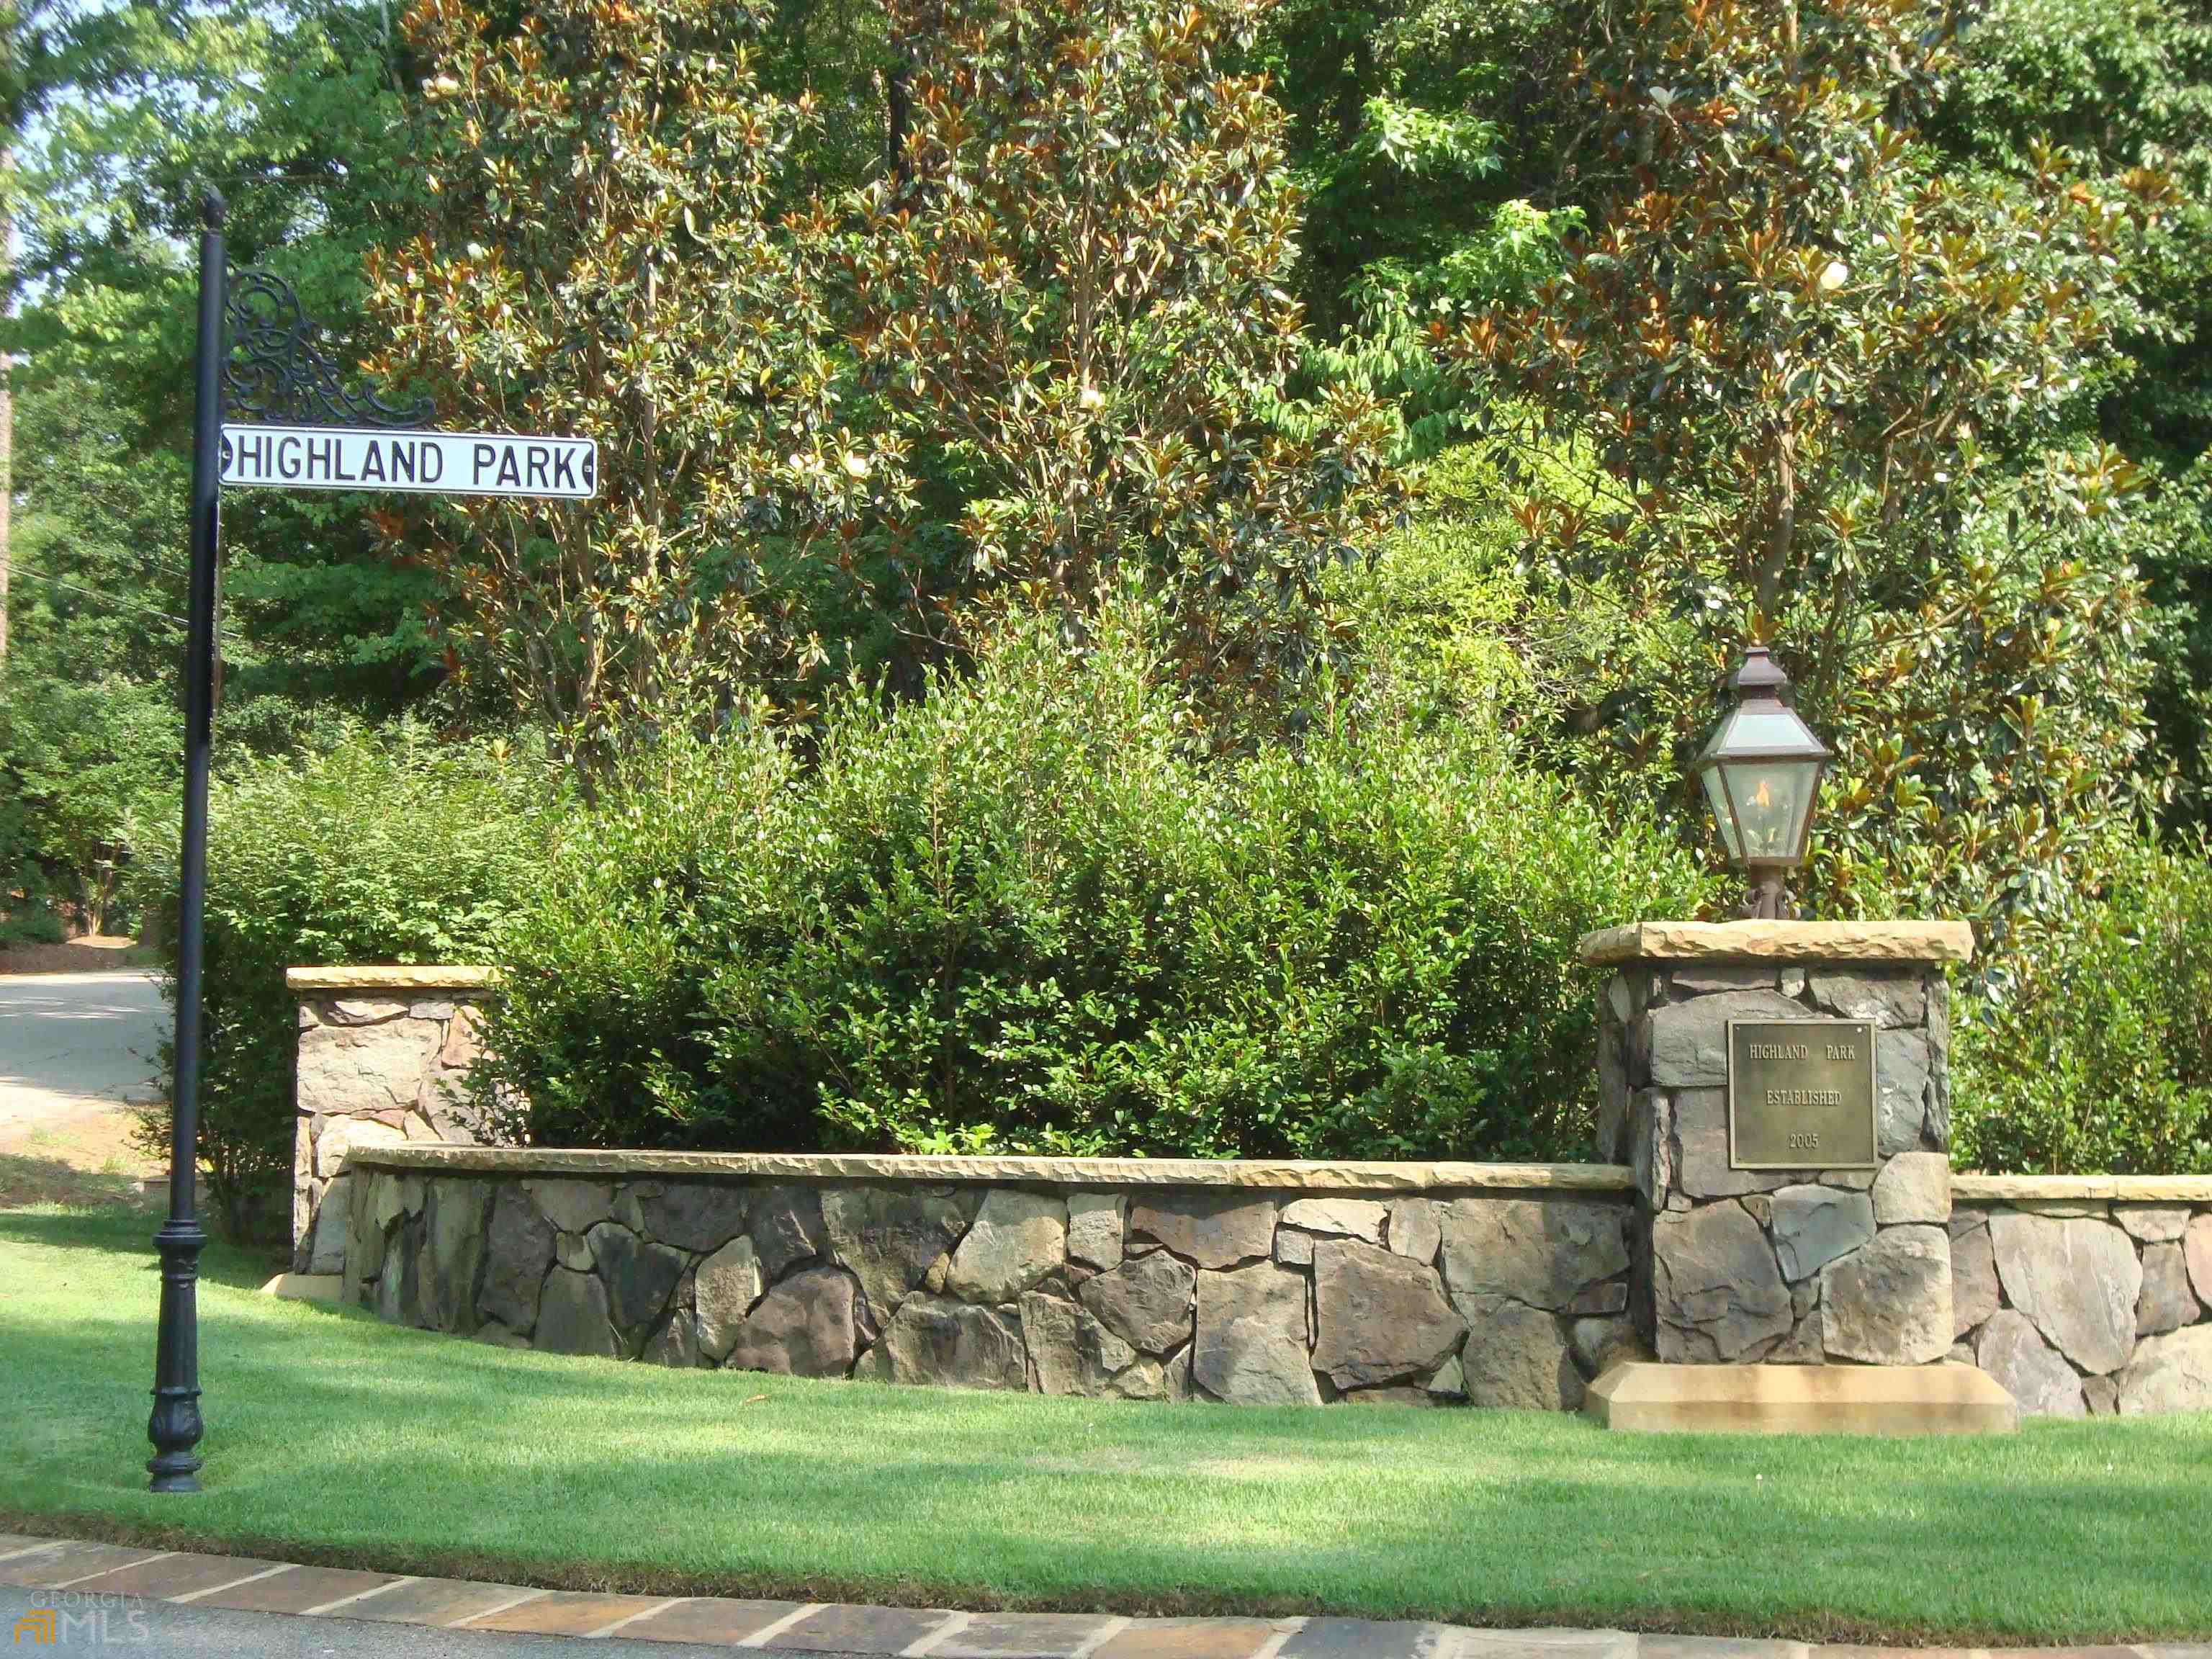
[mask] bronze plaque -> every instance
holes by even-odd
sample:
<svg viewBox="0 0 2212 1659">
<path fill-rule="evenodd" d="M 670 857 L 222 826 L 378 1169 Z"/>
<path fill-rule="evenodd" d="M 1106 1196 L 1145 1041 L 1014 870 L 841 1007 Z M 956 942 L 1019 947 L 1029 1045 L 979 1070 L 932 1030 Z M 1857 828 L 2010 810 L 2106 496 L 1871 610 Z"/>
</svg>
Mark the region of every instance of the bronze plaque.
<svg viewBox="0 0 2212 1659">
<path fill-rule="evenodd" d="M 1865 1169 L 1878 1167 L 1874 1024 L 1864 1020 L 1729 1021 L 1729 1112 L 1731 1167 L 1746 1170 Z"/>
</svg>

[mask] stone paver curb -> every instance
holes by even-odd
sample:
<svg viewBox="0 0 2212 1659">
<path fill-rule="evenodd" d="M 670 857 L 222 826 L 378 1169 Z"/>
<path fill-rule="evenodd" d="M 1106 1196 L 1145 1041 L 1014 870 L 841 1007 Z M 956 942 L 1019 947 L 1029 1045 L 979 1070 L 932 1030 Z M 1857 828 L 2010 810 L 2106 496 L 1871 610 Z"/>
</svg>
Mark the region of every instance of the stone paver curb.
<svg viewBox="0 0 2212 1659">
<path fill-rule="evenodd" d="M 259 1581 L 296 1570 L 292 1564 L 277 1564 L 257 1571 L 223 1579 L 209 1586 L 164 1598 L 179 1604 L 188 1604 L 223 1593 L 239 1589 Z M 201 1559 L 217 1560 L 222 1558 L 197 1558 Z M 242 1560 L 238 1565 L 246 1565 Z"/>
<path fill-rule="evenodd" d="M 764 1646 L 770 1639 L 785 1632 L 815 1613 L 824 1610 L 823 1604 L 805 1604 L 751 1632 L 735 1644 L 742 1648 L 756 1649 Z"/>
<path fill-rule="evenodd" d="M 125 1594 L 159 1601 L 335 1620 L 368 1619 L 434 1629 L 530 1631 L 624 1644 L 682 1643 L 738 1650 L 812 1651 L 892 1659 L 1850 1659 L 1890 1650 L 1602 1631 L 1482 1629 L 1409 1621 L 1370 1621 L 1342 1618 L 1136 1618 L 1105 1614 L 1000 1613 L 700 1597 L 589 1594 L 121 1547 L 87 1541 L 0 1535 L 0 1584 L 69 1595 Z M 2058 1649 L 1911 1650 L 1922 1659 L 1996 1659 L 1999 1655 L 2108 1659 L 2212 1659 L 2212 1644 L 2153 1644 Z M 173 1594 L 151 1594 L 143 1585 L 170 1586 Z"/>
</svg>

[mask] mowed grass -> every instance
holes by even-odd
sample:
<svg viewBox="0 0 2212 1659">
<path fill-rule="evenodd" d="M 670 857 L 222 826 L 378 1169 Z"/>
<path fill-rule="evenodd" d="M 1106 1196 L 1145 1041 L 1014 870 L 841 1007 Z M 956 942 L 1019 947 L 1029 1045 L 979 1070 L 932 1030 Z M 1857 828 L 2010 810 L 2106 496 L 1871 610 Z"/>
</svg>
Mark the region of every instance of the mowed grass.
<svg viewBox="0 0 2212 1659">
<path fill-rule="evenodd" d="M 1181 1408 L 692 1372 L 509 1352 L 254 1293 L 264 1264 L 212 1249 L 201 1292 L 205 1492 L 160 1498 L 143 1490 L 156 1288 L 148 1216 L 108 1211 L 0 1212 L 0 1372 L 8 1463 L 0 1525 L 555 1585 L 951 1605 L 1171 1612 L 1260 1611 L 1981 1644 L 2212 1636 L 2212 1417 L 2031 1425 L 2018 1437 L 1950 1441 L 1621 1437 L 1559 1415 L 1458 1411 Z"/>
</svg>

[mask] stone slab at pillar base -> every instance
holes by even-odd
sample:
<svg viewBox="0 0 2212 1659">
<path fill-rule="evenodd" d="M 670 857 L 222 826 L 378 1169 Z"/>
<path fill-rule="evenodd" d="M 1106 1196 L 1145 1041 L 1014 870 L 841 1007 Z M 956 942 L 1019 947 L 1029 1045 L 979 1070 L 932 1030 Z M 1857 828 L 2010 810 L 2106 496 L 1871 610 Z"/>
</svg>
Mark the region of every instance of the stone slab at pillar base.
<svg viewBox="0 0 2212 1659">
<path fill-rule="evenodd" d="M 2017 1406 L 2001 1383 L 1975 1367 L 1953 1363 L 1917 1365 L 1677 1364 L 1624 1360 L 1602 1373 L 1588 1390 L 1583 1411 L 1605 1428 L 1633 1432 L 1788 1434 L 1823 1433 L 1900 1437 L 1942 1434 L 2009 1434 L 2017 1429 Z"/>
<path fill-rule="evenodd" d="M 261 1288 L 261 1293 L 280 1299 L 301 1300 L 336 1305 L 342 1303 L 343 1274 L 307 1274 L 287 1272 L 270 1278 Z"/>
</svg>

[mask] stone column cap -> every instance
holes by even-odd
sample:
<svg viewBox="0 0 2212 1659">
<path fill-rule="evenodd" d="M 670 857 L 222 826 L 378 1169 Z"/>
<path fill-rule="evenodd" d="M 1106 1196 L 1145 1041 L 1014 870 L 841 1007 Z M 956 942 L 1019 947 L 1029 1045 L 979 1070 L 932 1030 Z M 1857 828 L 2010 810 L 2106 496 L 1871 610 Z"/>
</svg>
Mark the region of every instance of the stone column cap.
<svg viewBox="0 0 2212 1659">
<path fill-rule="evenodd" d="M 488 990 L 496 987 L 500 970 L 492 965 L 401 964 L 351 966 L 295 966 L 286 969 L 286 988 L 295 994 L 334 992 L 370 993 L 434 990 L 459 991 Z"/>
<path fill-rule="evenodd" d="M 1826 963 L 1852 961 L 1880 963 L 1954 963 L 1970 960 L 1975 949 L 1972 925 L 1962 921 L 1854 921 L 1747 920 L 1724 922 L 1650 921 L 1592 932 L 1578 940 L 1577 954 L 1586 966 L 1606 966 L 1638 962 L 1696 962 L 1735 961 Z"/>
</svg>

